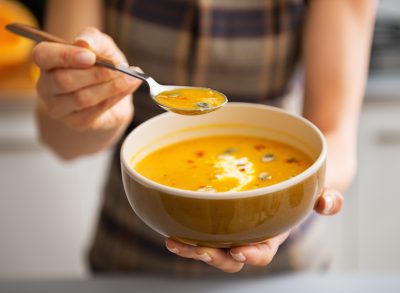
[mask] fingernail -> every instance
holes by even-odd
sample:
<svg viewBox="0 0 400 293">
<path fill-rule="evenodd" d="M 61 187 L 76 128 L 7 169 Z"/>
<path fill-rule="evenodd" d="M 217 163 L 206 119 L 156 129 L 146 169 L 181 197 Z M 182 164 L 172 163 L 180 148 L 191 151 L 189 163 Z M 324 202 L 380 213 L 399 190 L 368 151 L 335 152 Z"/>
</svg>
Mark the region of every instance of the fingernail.
<svg viewBox="0 0 400 293">
<path fill-rule="evenodd" d="M 88 52 L 83 52 L 78 55 L 78 59 L 81 64 L 90 65 L 94 64 L 96 59 L 95 54 L 91 52 L 87 51 Z"/>
<path fill-rule="evenodd" d="M 236 261 L 243 262 L 247 259 L 246 258 L 241 252 L 237 253 L 230 252 L 230 254 Z"/>
<path fill-rule="evenodd" d="M 138 72 L 143 73 L 144 73 L 142 69 L 139 67 L 134 67 L 132 68 Z"/>
<path fill-rule="evenodd" d="M 128 84 L 132 84 L 136 82 L 136 79 L 130 76 L 126 75 L 125 74 L 124 79 Z"/>
<path fill-rule="evenodd" d="M 206 253 L 200 254 L 198 254 L 198 258 L 202 261 L 206 262 L 207 263 L 212 261 L 212 259 L 209 254 L 205 252 Z"/>
<path fill-rule="evenodd" d="M 178 254 L 179 252 L 180 251 L 176 248 L 171 248 L 167 246 L 165 247 L 171 252 L 175 254 Z"/>
<path fill-rule="evenodd" d="M 82 42 L 86 43 L 89 48 L 94 49 L 94 42 L 92 38 L 88 36 L 78 36 L 74 41 L 74 43 L 78 43 Z"/>
<path fill-rule="evenodd" d="M 324 211 L 323 209 L 324 214 L 328 214 L 329 213 L 333 210 L 334 200 L 335 195 L 331 193 L 328 193 L 324 195 L 325 204 Z"/>
</svg>

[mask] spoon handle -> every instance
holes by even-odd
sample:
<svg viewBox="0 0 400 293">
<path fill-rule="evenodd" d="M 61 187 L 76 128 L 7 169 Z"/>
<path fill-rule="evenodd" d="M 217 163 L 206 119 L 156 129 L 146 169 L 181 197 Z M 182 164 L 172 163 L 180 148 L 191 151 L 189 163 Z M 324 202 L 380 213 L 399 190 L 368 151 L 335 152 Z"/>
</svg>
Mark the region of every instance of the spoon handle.
<svg viewBox="0 0 400 293">
<path fill-rule="evenodd" d="M 51 34 L 31 26 L 19 23 L 13 23 L 6 25 L 6 29 L 13 33 L 33 40 L 37 42 L 41 42 L 44 41 L 71 45 L 71 44 L 60 38 Z M 115 64 L 115 62 L 109 59 L 102 56 L 96 54 L 96 64 L 102 66 L 106 67 L 110 69 L 118 71 L 148 82 L 149 76 L 143 73 L 136 71 L 129 67 Z"/>
</svg>

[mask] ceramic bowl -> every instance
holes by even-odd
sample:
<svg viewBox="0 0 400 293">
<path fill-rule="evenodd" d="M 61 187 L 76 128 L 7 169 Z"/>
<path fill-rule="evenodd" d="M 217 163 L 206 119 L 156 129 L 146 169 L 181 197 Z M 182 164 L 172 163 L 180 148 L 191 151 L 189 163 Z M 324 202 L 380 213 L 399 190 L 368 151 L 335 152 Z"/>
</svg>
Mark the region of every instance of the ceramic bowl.
<svg viewBox="0 0 400 293">
<path fill-rule="evenodd" d="M 312 211 L 318 196 L 323 190 L 327 149 L 324 137 L 317 127 L 305 119 L 274 107 L 244 103 L 229 103 L 219 110 L 205 115 L 195 116 L 184 116 L 171 113 L 164 113 L 153 118 L 140 125 L 127 136 L 121 148 L 121 163 L 124 188 L 128 199 L 135 213 L 151 228 L 163 235 L 188 244 L 222 248 L 260 242 L 288 230 L 301 222 Z M 277 184 L 262 188 L 238 192 L 215 193 L 191 191 L 173 188 L 151 181 L 134 170 L 135 164 L 152 151 L 173 143 L 188 139 L 215 135 L 248 135 L 269 138 L 289 144 L 303 151 L 313 159 L 313 164 L 303 172 L 292 178 Z"/>
</svg>

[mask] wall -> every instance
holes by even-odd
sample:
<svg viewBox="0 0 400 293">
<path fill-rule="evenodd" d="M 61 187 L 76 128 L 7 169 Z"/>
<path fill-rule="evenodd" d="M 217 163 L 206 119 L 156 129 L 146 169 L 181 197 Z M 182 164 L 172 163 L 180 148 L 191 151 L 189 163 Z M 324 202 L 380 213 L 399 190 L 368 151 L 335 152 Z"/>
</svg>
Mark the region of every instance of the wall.
<svg viewBox="0 0 400 293">
<path fill-rule="evenodd" d="M 2 104 L 0 110 L 0 252 L 0 279 L 9 278 L 44 278 L 81 277 L 86 274 L 84 257 L 97 215 L 97 209 L 100 199 L 100 192 L 108 159 L 108 153 L 86 158 L 82 160 L 70 163 L 64 163 L 60 161 L 48 151 L 37 143 L 31 105 L 24 103 L 6 106 Z"/>
</svg>

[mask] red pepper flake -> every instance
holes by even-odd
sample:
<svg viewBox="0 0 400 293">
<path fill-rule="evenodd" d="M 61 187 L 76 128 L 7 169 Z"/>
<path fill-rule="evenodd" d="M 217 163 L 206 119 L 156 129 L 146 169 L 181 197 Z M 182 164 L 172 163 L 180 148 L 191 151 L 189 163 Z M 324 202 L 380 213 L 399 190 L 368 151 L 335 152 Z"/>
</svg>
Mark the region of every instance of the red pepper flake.
<svg viewBox="0 0 400 293">
<path fill-rule="evenodd" d="M 260 151 L 266 148 L 265 145 L 264 145 L 258 144 L 260 145 L 255 145 L 254 148 L 258 151 Z"/>
<path fill-rule="evenodd" d="M 192 160 L 187 160 L 188 165 L 189 164 L 193 164 L 195 162 Z"/>
<path fill-rule="evenodd" d="M 196 151 L 196 156 L 199 157 L 203 157 L 204 156 L 204 152 L 202 151 L 198 151 L 197 153 Z"/>
<path fill-rule="evenodd" d="M 245 168 L 240 168 L 239 170 L 240 172 L 244 172 L 245 170 Z"/>
</svg>

